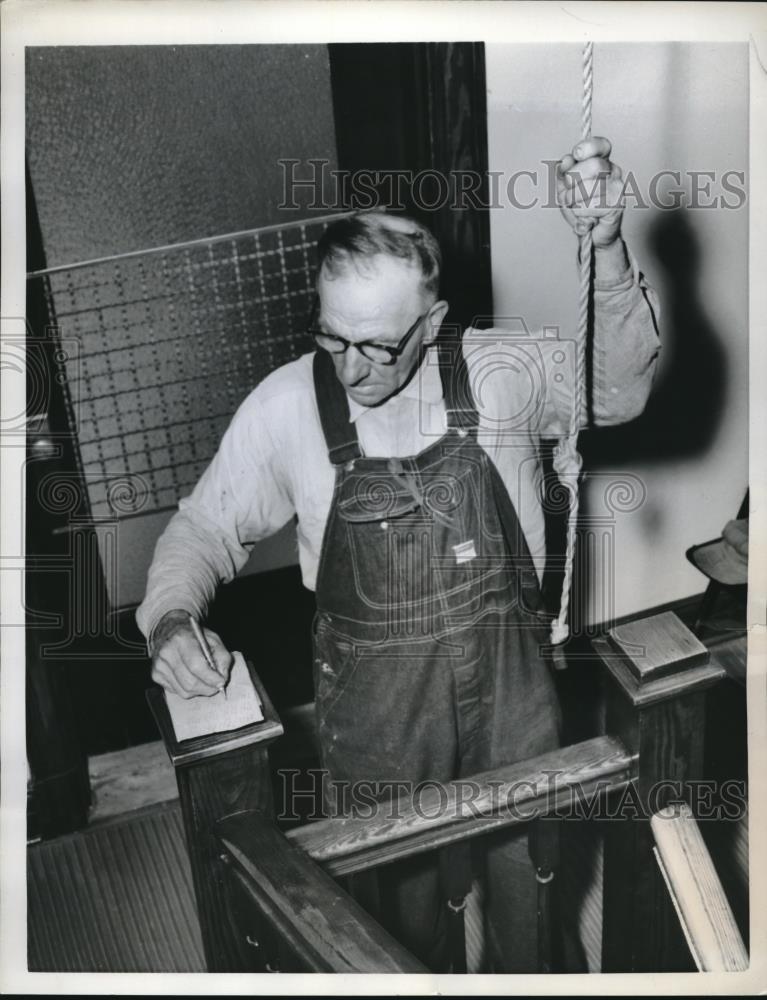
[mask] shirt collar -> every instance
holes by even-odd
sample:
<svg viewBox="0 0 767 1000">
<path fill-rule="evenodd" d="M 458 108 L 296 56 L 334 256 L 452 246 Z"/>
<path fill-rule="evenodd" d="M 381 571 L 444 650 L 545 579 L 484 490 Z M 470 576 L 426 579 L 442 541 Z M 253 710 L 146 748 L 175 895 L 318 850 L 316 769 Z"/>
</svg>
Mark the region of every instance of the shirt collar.
<svg viewBox="0 0 767 1000">
<path fill-rule="evenodd" d="M 358 403 L 347 395 L 350 413 L 350 421 L 354 422 L 362 415 L 374 409 L 384 409 L 390 406 L 396 406 L 399 400 L 406 399 L 411 399 L 426 405 L 433 405 L 443 400 L 443 391 L 442 382 L 439 372 L 437 349 L 431 346 L 425 353 L 424 358 L 419 369 L 405 387 L 379 407 L 371 408 Z"/>
</svg>

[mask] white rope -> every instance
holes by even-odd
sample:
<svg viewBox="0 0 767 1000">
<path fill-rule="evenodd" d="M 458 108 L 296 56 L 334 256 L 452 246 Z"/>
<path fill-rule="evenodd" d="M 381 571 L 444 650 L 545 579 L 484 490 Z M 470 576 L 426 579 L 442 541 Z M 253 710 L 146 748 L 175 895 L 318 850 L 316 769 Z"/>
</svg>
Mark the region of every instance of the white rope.
<svg viewBox="0 0 767 1000">
<path fill-rule="evenodd" d="M 580 273 L 579 315 L 576 339 L 576 366 L 573 399 L 567 435 L 559 441 L 554 451 L 553 466 L 561 482 L 570 493 L 565 564 L 559 614 L 551 629 L 551 642 L 556 645 L 564 643 L 570 634 L 567 618 L 573 571 L 579 503 L 579 482 L 582 460 L 577 448 L 578 433 L 585 400 L 586 366 L 586 352 L 589 329 L 593 246 L 591 224 L 578 230 Z M 583 51 L 583 94 L 581 123 L 583 140 L 590 138 L 592 127 L 593 68 L 593 42 L 586 42 Z"/>
</svg>

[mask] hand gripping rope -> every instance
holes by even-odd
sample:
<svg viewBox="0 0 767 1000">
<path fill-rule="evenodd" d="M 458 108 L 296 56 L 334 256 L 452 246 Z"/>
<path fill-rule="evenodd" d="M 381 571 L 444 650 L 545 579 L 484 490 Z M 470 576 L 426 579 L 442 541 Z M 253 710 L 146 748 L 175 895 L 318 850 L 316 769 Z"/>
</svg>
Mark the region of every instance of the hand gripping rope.
<svg viewBox="0 0 767 1000">
<path fill-rule="evenodd" d="M 590 316 L 593 246 L 591 220 L 582 220 L 576 228 L 579 239 L 580 290 L 578 324 L 576 338 L 576 361 L 575 382 L 568 431 L 559 441 L 554 449 L 553 466 L 560 481 L 570 494 L 565 565 L 559 613 L 551 628 L 551 641 L 555 646 L 564 643 L 570 634 L 567 617 L 573 570 L 579 503 L 579 477 L 583 461 L 577 449 L 578 432 L 585 404 L 586 358 Z M 582 141 L 590 138 L 592 125 L 593 65 L 593 42 L 586 42 L 583 49 Z"/>
</svg>

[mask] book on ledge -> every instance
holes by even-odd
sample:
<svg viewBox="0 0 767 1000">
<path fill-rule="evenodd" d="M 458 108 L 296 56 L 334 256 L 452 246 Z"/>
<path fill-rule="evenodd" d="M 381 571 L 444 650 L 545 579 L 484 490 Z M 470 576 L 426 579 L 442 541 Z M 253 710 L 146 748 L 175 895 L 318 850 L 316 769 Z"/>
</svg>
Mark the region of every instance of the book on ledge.
<svg viewBox="0 0 767 1000">
<path fill-rule="evenodd" d="M 168 691 L 164 693 L 177 742 L 180 742 L 215 733 L 227 732 L 260 722 L 265 718 L 261 699 L 253 684 L 243 654 L 235 651 L 229 680 L 224 690 L 212 696 L 198 696 L 186 699 Z"/>
</svg>

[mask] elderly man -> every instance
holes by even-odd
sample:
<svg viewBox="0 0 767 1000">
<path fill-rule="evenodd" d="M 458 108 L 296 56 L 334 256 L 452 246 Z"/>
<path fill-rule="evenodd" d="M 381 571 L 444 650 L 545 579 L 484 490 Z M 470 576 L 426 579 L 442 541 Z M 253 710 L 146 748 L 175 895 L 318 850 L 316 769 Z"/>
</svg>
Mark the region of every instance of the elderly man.
<svg viewBox="0 0 767 1000">
<path fill-rule="evenodd" d="M 403 782 L 448 781 L 547 751 L 558 745 L 558 706 L 549 669 L 540 651 L 549 639 L 538 586 L 545 552 L 537 438 L 565 432 L 573 396 L 572 354 L 558 340 L 516 337 L 507 331 L 466 331 L 462 341 L 436 340 L 449 306 L 439 295 L 440 249 L 426 228 L 402 216 L 369 213 L 332 223 L 320 241 L 317 299 L 309 325 L 318 350 L 274 371 L 244 400 L 209 467 L 159 540 L 138 622 L 150 643 L 155 681 L 184 696 L 213 694 L 232 662 L 218 635 L 205 631 L 218 671 L 209 669 L 189 624 L 189 614 L 202 618 L 219 582 L 231 580 L 245 563 L 251 546 L 297 516 L 300 563 L 305 584 L 316 591 L 317 611 L 313 632 L 316 710 L 323 764 L 333 780 L 401 789 Z M 592 225 L 595 251 L 593 413 L 596 423 L 618 423 L 638 415 L 647 400 L 658 349 L 650 294 L 620 238 L 619 169 L 611 163 L 608 141 L 594 137 L 560 162 L 558 186 L 563 212 L 571 225 Z M 487 842 L 485 880 L 490 967 L 495 971 L 535 971 L 535 893 L 525 841 L 501 835 Z M 438 865 L 423 856 L 388 872 L 380 887 L 381 909 L 404 942 L 434 969 L 448 969 Z M 608 198 L 586 205 L 580 180 L 599 180 Z"/>
</svg>

